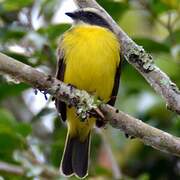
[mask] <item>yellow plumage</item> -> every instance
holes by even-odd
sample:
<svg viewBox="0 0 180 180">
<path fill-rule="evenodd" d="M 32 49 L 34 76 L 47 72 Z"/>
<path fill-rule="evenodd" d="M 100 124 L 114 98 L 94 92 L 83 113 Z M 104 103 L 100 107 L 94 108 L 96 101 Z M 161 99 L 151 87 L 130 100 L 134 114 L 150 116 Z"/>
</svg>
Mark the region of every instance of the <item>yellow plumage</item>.
<svg viewBox="0 0 180 180">
<path fill-rule="evenodd" d="M 60 42 L 58 50 L 58 59 L 57 78 L 80 89 L 82 89 L 96 96 L 103 101 L 113 104 L 111 98 L 112 94 L 116 96 L 119 82 L 120 52 L 119 42 L 113 32 L 106 28 L 100 25 L 94 25 L 85 23 L 80 25 L 77 24 L 63 35 Z M 63 175 L 70 176 L 74 174 L 78 177 L 83 178 L 87 176 L 88 170 L 89 145 L 90 143 L 90 133 L 96 121 L 98 126 L 102 126 L 102 122 L 100 122 L 94 118 L 89 118 L 82 121 L 78 116 L 74 107 L 69 108 L 62 102 L 56 99 L 56 106 L 61 115 L 63 121 L 67 120 L 68 131 L 63 155 L 61 163 L 61 171 Z M 79 11 L 82 12 L 77 17 L 90 21 L 95 18 L 94 22 L 102 23 L 106 24 L 103 19 L 99 17 L 95 14 L 93 15 L 89 10 L 87 15 L 86 11 Z M 68 13 L 69 16 L 75 17 L 77 13 Z"/>
<path fill-rule="evenodd" d="M 64 61 L 66 68 L 65 67 L 64 82 L 65 82 L 73 85 L 79 89 L 83 89 L 90 93 L 95 95 L 105 102 L 110 100 L 114 84 L 116 70 L 119 64 L 120 57 L 119 56 L 119 44 L 117 38 L 109 29 L 98 26 L 86 25 L 79 25 L 74 27 L 66 33 L 64 35 L 61 44 L 61 46 L 64 51 Z M 85 140 L 93 126 L 95 122 L 94 118 L 87 119 L 83 122 L 78 118 L 75 112 L 74 108 L 67 109 L 67 113 L 68 131 L 71 137 L 78 136 L 81 141 Z"/>
</svg>

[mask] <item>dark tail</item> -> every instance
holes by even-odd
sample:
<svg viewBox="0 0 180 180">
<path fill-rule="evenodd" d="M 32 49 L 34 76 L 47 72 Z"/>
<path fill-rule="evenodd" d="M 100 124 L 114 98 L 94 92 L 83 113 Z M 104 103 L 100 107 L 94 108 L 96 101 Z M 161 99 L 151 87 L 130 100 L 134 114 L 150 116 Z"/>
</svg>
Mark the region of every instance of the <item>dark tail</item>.
<svg viewBox="0 0 180 180">
<path fill-rule="evenodd" d="M 77 137 L 73 138 L 68 135 L 67 138 L 63 156 L 61 163 L 61 169 L 62 173 L 66 176 L 70 176 L 74 174 L 78 176 L 80 178 L 85 178 L 88 172 L 88 165 L 89 151 L 89 147 L 90 141 L 89 143 L 90 136 L 90 132 L 87 138 L 84 142 L 81 142 Z"/>
</svg>

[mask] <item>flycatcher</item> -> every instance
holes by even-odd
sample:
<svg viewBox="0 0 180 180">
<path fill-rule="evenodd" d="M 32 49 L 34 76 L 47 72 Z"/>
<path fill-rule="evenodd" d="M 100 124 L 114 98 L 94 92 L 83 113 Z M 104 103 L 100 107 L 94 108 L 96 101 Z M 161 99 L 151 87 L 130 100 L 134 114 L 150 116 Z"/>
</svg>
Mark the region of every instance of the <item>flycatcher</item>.
<svg viewBox="0 0 180 180">
<path fill-rule="evenodd" d="M 80 9 L 74 12 L 65 13 L 75 21 L 71 29 L 64 33 L 60 39 L 58 46 L 58 61 L 56 77 L 60 80 L 72 85 L 80 89 L 85 90 L 91 94 L 96 96 L 104 102 L 114 106 L 116 96 L 118 91 L 120 72 L 120 44 L 116 36 L 108 23 L 99 13 L 96 9 L 88 8 Z M 66 176 L 76 175 L 77 177 L 82 178 L 86 177 L 88 173 L 88 161 L 90 149 L 90 135 L 95 123 L 98 127 L 102 126 L 101 122 L 94 118 L 88 118 L 83 121 L 80 118 L 76 113 L 75 108 L 71 107 L 67 107 L 65 103 L 58 100 L 56 100 L 56 107 L 60 114 L 63 121 L 67 121 L 67 136 L 63 155 L 60 167 L 62 174 Z"/>
</svg>

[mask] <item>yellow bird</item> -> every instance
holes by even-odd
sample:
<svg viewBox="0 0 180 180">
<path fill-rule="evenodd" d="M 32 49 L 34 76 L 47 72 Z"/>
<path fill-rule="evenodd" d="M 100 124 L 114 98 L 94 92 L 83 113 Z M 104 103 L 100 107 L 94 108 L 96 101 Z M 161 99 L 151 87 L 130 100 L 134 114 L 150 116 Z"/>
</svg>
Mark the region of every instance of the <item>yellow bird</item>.
<svg viewBox="0 0 180 180">
<path fill-rule="evenodd" d="M 110 26 L 102 16 L 98 12 L 96 9 L 88 8 L 80 9 L 74 12 L 65 13 L 74 20 L 74 24 L 71 29 L 64 33 L 60 39 L 58 46 L 58 63 L 56 77 L 61 80 L 78 88 L 78 89 L 82 89 L 96 96 L 103 101 L 111 105 L 114 105 L 116 96 L 118 91 L 120 72 L 120 44 L 116 36 Z M 90 134 L 95 124 L 100 128 L 103 124 L 97 119 L 93 118 L 89 118 L 82 121 L 73 107 L 67 107 L 63 101 L 56 100 L 56 107 L 60 114 L 63 121 L 67 121 L 67 127 L 68 129 L 65 147 L 60 167 L 61 173 L 66 176 L 76 175 L 77 177 L 82 178 L 86 177 L 88 173 L 88 162 L 90 147 Z"/>
</svg>

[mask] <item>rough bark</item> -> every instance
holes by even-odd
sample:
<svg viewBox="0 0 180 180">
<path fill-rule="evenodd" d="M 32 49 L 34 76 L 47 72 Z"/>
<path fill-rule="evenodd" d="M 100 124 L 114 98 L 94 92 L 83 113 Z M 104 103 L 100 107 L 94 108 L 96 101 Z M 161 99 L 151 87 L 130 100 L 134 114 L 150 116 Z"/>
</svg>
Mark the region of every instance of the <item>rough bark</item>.
<svg viewBox="0 0 180 180">
<path fill-rule="evenodd" d="M 62 82 L 35 69 L 16 60 L 1 53 L 0 54 L 0 74 L 7 74 L 11 76 L 17 80 L 17 81 L 24 82 L 39 90 L 52 95 L 60 99 L 70 105 L 75 106 L 79 114 L 82 116 L 86 115 L 86 112 L 90 112 L 93 109 L 99 108 L 102 112 L 105 119 L 108 120 L 111 125 L 115 128 L 120 129 L 131 136 L 139 138 L 144 144 L 151 146 L 161 151 L 170 153 L 180 157 L 180 138 L 174 136 L 163 131 L 153 127 L 147 124 L 116 109 L 115 108 L 100 102 L 94 97 L 89 95 L 87 92 L 76 89 L 73 87 L 69 86 Z"/>
<path fill-rule="evenodd" d="M 97 13 L 101 14 L 104 18 L 109 24 L 119 39 L 120 42 L 123 55 L 130 64 L 137 69 L 146 80 L 152 87 L 156 92 L 158 94 L 164 99 L 167 105 L 168 109 L 169 109 L 176 112 L 180 115 L 180 91 L 178 88 L 163 71 L 158 68 L 154 63 L 152 56 L 147 53 L 143 48 L 142 46 L 138 46 L 119 26 L 105 10 L 94 0 L 74 0 L 79 7 L 82 8 L 93 8 L 97 9 Z"/>
</svg>

